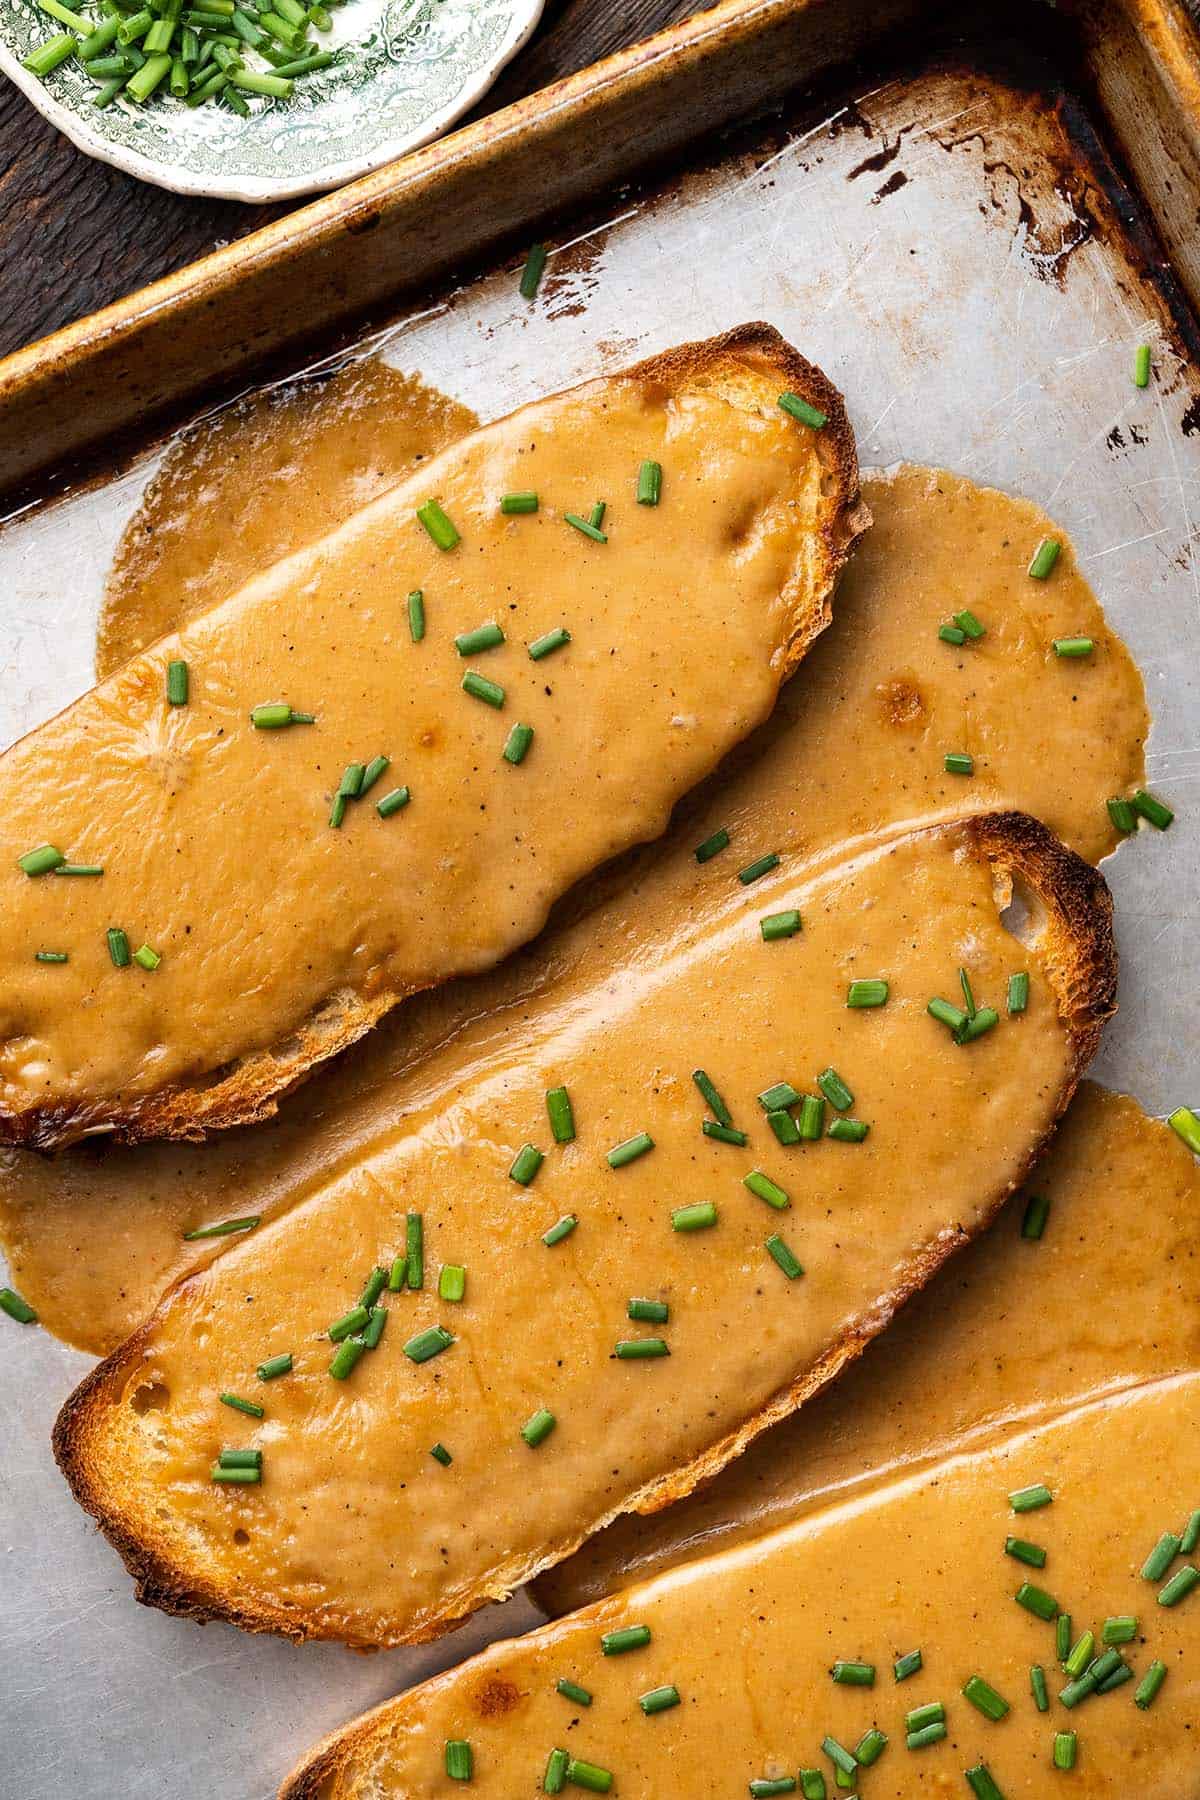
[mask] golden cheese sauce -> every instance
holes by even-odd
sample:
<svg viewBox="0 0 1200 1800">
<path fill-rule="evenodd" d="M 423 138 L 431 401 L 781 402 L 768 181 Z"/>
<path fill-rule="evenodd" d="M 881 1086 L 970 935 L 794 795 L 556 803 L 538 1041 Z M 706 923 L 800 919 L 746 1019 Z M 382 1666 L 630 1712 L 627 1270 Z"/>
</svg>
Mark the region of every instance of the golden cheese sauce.
<svg viewBox="0 0 1200 1800">
<path fill-rule="evenodd" d="M 888 1738 L 878 1758 L 844 1784 L 877 1800 L 970 1794 L 964 1772 L 984 1766 L 1004 1800 L 1041 1800 L 1059 1792 L 1094 1800 L 1178 1800 L 1194 1791 L 1200 1692 L 1200 1592 L 1172 1607 L 1157 1604 L 1165 1580 L 1142 1580 L 1139 1570 L 1162 1532 L 1180 1532 L 1200 1499 L 1200 1375 L 1190 1373 L 1116 1396 L 826 1508 L 755 1542 L 659 1576 L 585 1612 L 490 1649 L 370 1715 L 316 1761 L 307 1778 L 283 1789 L 288 1800 L 451 1797 L 463 1789 L 445 1774 L 445 1744 L 466 1739 L 473 1751 L 473 1794 L 504 1797 L 537 1792 L 554 1747 L 611 1773 L 611 1795 L 647 1800 L 746 1795 L 750 1781 L 821 1770 L 828 1795 L 839 1792 L 827 1738 L 852 1752 L 873 1727 Z M 1057 1698 L 1068 1683 L 1055 1654 L 1055 1627 L 1014 1602 L 1025 1577 L 1069 1612 L 1074 1635 L 1125 1614 L 1136 1619 L 1136 1636 L 1122 1651 L 1138 1678 L 1068 1709 Z M 907 1748 L 906 1713 L 940 1701 L 946 1736 L 921 1748 Z M 601 1634 L 632 1625 L 649 1627 L 650 1643 L 619 1656 L 602 1655 Z M 978 1674 L 1011 1709 L 994 1724 L 960 1690 Z M 872 1688 L 839 1685 L 829 1671 L 838 1660 L 866 1661 L 877 1670 Z M 1014 1514 L 1008 1494 L 1043 1481 L 1054 1497 L 1040 1512 Z M 1034 1541 L 1048 1553 L 1044 1570 L 1028 1568 L 1004 1553 L 1009 1535 Z M 1146 1711 L 1132 1697 L 1155 1659 L 1166 1664 L 1166 1682 Z M 647 1718 L 638 1698 L 668 1684 L 679 1690 L 680 1704 Z M 1056 1733 L 1076 1733 L 1076 1766 L 1067 1774 L 1052 1765 Z M 915 1648 L 923 1652 L 921 1672 L 897 1684 L 892 1662 Z M 1039 1713 L 1031 1691 L 1031 1665 L 1044 1669 L 1050 1710 Z M 919 1408 L 942 1371 L 928 1366 L 906 1405 Z M 555 1691 L 564 1677 L 594 1695 L 585 1709 Z"/>
<path fill-rule="evenodd" d="M 847 1492 L 923 1465 L 1018 1419 L 1046 1415 L 1106 1392 L 1200 1366 L 1200 1265 L 1192 1244 L 1200 1205 L 1200 1165 L 1167 1125 L 1148 1118 L 1131 1098 L 1083 1083 L 1047 1155 L 1027 1182 L 1027 1191 L 1049 1198 L 1052 1208 L 1042 1240 L 1022 1239 L 1023 1202 L 1016 1202 L 989 1233 L 965 1249 L 835 1385 L 800 1412 L 764 1435 L 704 1490 L 656 1516 L 623 1518 L 537 1582 L 537 1598 L 552 1614 L 569 1611 L 671 1564 L 747 1539 Z"/>
<path fill-rule="evenodd" d="M 0 1153 L 0 1222 L 18 1286 L 37 1305 L 45 1326 L 83 1348 L 106 1353 L 134 1329 L 170 1281 L 218 1253 L 228 1240 L 184 1244 L 183 1231 L 239 1212 L 268 1214 L 283 1207 L 407 1112 L 419 1058 L 457 1026 L 536 992 L 556 970 L 576 968 L 581 958 L 602 978 L 609 945 L 653 940 L 698 887 L 767 849 L 820 848 L 848 830 L 975 804 L 1014 805 L 1049 819 L 1064 840 L 1092 858 L 1112 847 L 1104 799 L 1140 785 L 1147 718 L 1139 675 L 1067 551 L 1046 585 L 1027 579 L 1025 549 L 1052 528 L 1038 508 L 940 471 L 908 466 L 863 485 L 876 522 L 842 578 L 833 625 L 807 658 L 799 683 L 785 687 L 769 725 L 745 747 L 738 772 L 723 772 L 660 845 L 643 856 L 640 876 L 581 925 L 560 928 L 494 973 L 417 998 L 375 1031 L 348 1061 L 325 1069 L 268 1124 L 203 1145 L 151 1144 L 124 1151 L 86 1144 L 47 1163 L 23 1152 Z M 937 641 L 938 624 L 969 603 L 987 623 L 986 638 L 961 650 Z M 297 480 L 331 486 L 321 459 L 326 438 L 315 428 L 296 434 Z M 1058 662 L 1048 645 L 1067 631 L 1094 636 L 1100 648 L 1089 662 Z M 698 872 L 693 845 L 727 819 L 734 833 L 730 851 Z M 982 751 L 975 779 L 946 776 L 944 749 L 967 742 Z M 193 514 L 199 565 L 220 555 L 218 514 Z M 186 573 L 169 564 L 157 572 L 183 605 Z"/>
<path fill-rule="evenodd" d="M 1022 943 L 999 918 L 1014 858 L 966 824 L 883 839 L 853 860 L 779 870 L 744 888 L 728 859 L 649 937 L 628 941 L 591 922 L 594 957 L 558 979 L 537 1007 L 490 1014 L 421 1066 L 404 1120 L 268 1226 L 177 1289 L 132 1347 L 85 1457 L 119 1488 L 123 1530 L 156 1548 L 184 1591 L 218 1591 L 228 1607 L 282 1629 L 376 1643 L 402 1642 L 512 1586 L 696 1457 L 731 1454 L 738 1429 L 760 1409 L 790 1409 L 792 1384 L 886 1322 L 891 1304 L 983 1222 L 1027 1168 L 1072 1087 L 1079 1051 L 1059 1016 L 1055 926 Z M 331 1378 L 327 1326 L 353 1306 L 373 1266 L 391 1266 L 411 1212 L 424 1217 L 424 1288 L 390 1297 L 387 1331 L 345 1382 Z M 779 1146 L 755 1096 L 784 1079 L 806 1093 L 830 1065 L 848 1085 L 866 1141 Z M 1030 970 L 1029 1010 L 963 1048 L 925 1012 L 929 996 L 955 990 L 959 966 L 968 967 L 978 1003 L 1000 1003 L 1015 968 Z M 217 1451 L 244 1443 L 263 1449 L 263 1486 L 230 1494 L 208 1478 Z M 688 1076 L 707 1069 L 749 1141 L 741 1148 L 701 1134 L 705 1109 Z M 1075 981 L 1103 1007 L 1103 954 L 1076 940 L 1065 953 Z M 551 1144 L 544 1095 L 567 1084 L 579 1135 L 561 1148 Z M 888 1004 L 865 1012 L 846 1006 L 849 981 L 887 976 Z M 631 1325 L 625 1307 L 634 1295 L 669 1303 L 669 1326 Z M 797 937 L 765 943 L 758 920 L 797 907 L 804 923 Z M 255 1393 L 268 1408 L 261 1426 L 222 1409 L 218 1392 Z M 671 1354 L 652 1361 L 617 1359 L 618 1341 L 662 1335 Z M 429 1362 L 411 1360 L 404 1347 L 437 1325 L 454 1340 Z M 715 1203 L 716 1225 L 696 1232 L 671 1228 L 678 1207 Z M 466 1267 L 466 1299 L 453 1305 L 438 1293 L 443 1265 Z M 627 1166 L 610 1167 L 607 1152 L 645 1132 L 654 1147 Z M 778 1233 L 806 1270 L 790 1281 L 764 1247 Z M 522 1440 L 522 1426 L 543 1407 L 558 1423 L 537 1450 Z M 525 1143 L 546 1153 L 530 1186 L 509 1173 Z M 261 1388 L 257 1365 L 289 1351 L 295 1372 Z M 578 1228 L 550 1248 L 542 1234 L 568 1214 Z M 744 1185 L 756 1171 L 777 1186 L 765 1200 Z M 429 1454 L 440 1440 L 455 1460 L 443 1469 Z"/>
<path fill-rule="evenodd" d="M 418 379 L 374 359 L 366 359 L 321 376 L 250 395 L 189 430 L 172 444 L 121 538 L 107 585 L 97 636 L 96 671 L 101 681 L 136 654 L 234 593 L 257 573 L 337 526 L 478 424 L 471 411 Z"/>
<path fill-rule="evenodd" d="M 0 1123 L 45 1142 L 128 1119 L 143 1098 L 219 1076 L 236 1059 L 282 1046 L 283 1074 L 259 1064 L 267 1095 L 287 1081 L 288 1034 L 305 1028 L 317 1057 L 361 1031 L 401 993 L 492 964 L 539 928 L 552 898 L 617 850 L 661 832 L 673 802 L 771 710 L 797 625 L 826 576 L 827 477 L 818 435 L 777 410 L 759 415 L 699 386 L 632 377 L 590 384 L 486 428 L 141 656 L 6 754 L 0 767 L 6 874 L 0 992 Z M 329 808 L 345 768 L 390 756 L 387 778 L 333 830 Z M 100 879 L 27 878 L 15 859 L 48 840 L 73 862 L 103 865 Z M 163 959 L 154 972 L 112 966 L 105 931 L 117 924 Z M 255 731 L 250 709 L 280 700 L 317 715 L 316 725 Z M 449 554 L 436 547 L 415 513 L 434 494 L 463 537 Z M 606 497 L 608 543 L 590 541 L 563 517 Z M 494 620 L 507 641 L 481 655 L 457 655 L 454 638 Z M 661 506 L 634 502 L 642 458 L 666 469 Z M 541 493 L 541 510 L 527 517 L 502 517 L 499 497 L 515 487 Z M 190 704 L 166 704 L 167 664 L 177 658 L 190 665 Z M 530 659 L 528 643 L 562 625 L 574 641 L 542 663 Z M 425 591 L 428 635 L 412 642 L 404 602 L 410 588 Z M 514 723 L 533 727 L 534 745 L 518 768 L 501 757 Z M 465 670 L 505 689 L 502 711 L 461 690 Z M 377 794 L 408 784 L 412 804 L 390 819 L 376 814 Z M 68 965 L 35 962 L 37 949 L 69 951 Z M 150 1128 L 161 1135 L 172 1119 L 160 1108 Z"/>
</svg>

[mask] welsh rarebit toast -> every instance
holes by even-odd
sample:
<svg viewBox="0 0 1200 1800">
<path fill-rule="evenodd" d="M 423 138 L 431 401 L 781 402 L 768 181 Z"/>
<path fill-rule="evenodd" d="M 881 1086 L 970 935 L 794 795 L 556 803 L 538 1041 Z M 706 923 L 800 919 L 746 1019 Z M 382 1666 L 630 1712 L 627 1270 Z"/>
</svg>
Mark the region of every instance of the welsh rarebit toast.
<svg viewBox="0 0 1200 1800">
<path fill-rule="evenodd" d="M 771 711 L 780 685 L 830 618 L 830 592 L 865 522 L 852 437 L 836 390 L 768 326 L 751 325 L 532 405 L 452 446 L 424 469 L 133 661 L 0 758 L 5 930 L 0 941 L 0 1139 L 49 1149 L 89 1133 L 181 1138 L 264 1117 L 313 1066 L 355 1040 L 404 996 L 495 963 L 539 929 L 554 898 L 612 854 L 661 832 L 674 802 Z"/>
<path fill-rule="evenodd" d="M 502 1597 L 625 1510 L 651 1511 L 685 1494 L 836 1375 L 955 1250 L 983 1229 L 1032 1164 L 1092 1053 L 1116 995 L 1110 903 L 1102 878 L 1023 814 L 993 814 L 881 836 L 856 854 L 793 867 L 717 865 L 655 941 L 603 943 L 528 1000 L 481 1019 L 424 1061 L 405 1116 L 299 1196 L 291 1209 L 177 1287 L 137 1333 L 88 1377 L 60 1414 L 54 1447 L 74 1491 L 127 1560 L 143 1599 L 172 1611 L 290 1635 L 386 1646 L 437 1636 L 489 1599 Z M 1018 940 L 1000 916 L 1015 886 L 1030 912 L 1030 933 Z"/>
</svg>

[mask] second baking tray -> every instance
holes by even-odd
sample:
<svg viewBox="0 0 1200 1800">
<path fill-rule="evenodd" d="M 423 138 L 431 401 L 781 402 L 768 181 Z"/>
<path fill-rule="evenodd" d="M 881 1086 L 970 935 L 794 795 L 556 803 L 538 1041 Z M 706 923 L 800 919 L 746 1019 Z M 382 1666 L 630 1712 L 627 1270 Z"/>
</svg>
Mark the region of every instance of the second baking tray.
<svg viewBox="0 0 1200 1800">
<path fill-rule="evenodd" d="M 654 148 L 673 147 L 674 164 L 626 183 L 646 144 L 615 141 L 620 121 L 654 118 L 645 87 L 653 57 L 634 57 L 611 105 L 587 102 L 608 184 L 545 227 L 554 254 L 536 303 L 518 298 L 515 255 L 485 261 L 498 222 L 481 204 L 501 180 L 529 181 L 519 137 L 479 169 L 480 212 L 452 227 L 470 275 L 384 317 L 385 273 L 369 232 L 339 234 L 344 310 L 321 288 L 292 290 L 292 308 L 346 334 L 344 313 L 367 301 L 377 310 L 369 347 L 489 416 L 605 368 L 751 317 L 767 318 L 823 366 L 845 392 L 865 465 L 925 459 L 1034 497 L 1066 525 L 1110 617 L 1143 668 L 1155 722 L 1149 752 L 1150 783 L 1179 813 L 1169 834 L 1138 837 L 1108 863 L 1123 940 L 1122 1008 L 1096 1072 L 1158 1112 L 1194 1096 L 1191 997 L 1197 990 L 1197 676 L 1200 648 L 1195 522 L 1200 513 L 1200 419 L 1185 268 L 1169 256 L 1170 216 L 1157 189 L 1156 219 L 1113 153 L 1139 160 L 1190 128 L 1179 110 L 1145 111 L 1155 72 L 1140 52 L 1102 64 L 1110 88 L 1137 83 L 1145 118 L 1109 121 L 1088 93 L 1085 37 L 1037 7 L 1007 13 L 1001 34 L 986 11 L 956 34 L 789 96 L 768 116 L 714 138 L 702 134 L 721 109 L 697 72 L 663 78 L 662 105 L 707 93 L 692 122 L 676 113 L 653 122 Z M 293 1647 L 173 1621 L 136 1607 L 124 1570 L 70 1501 L 47 1448 L 54 1411 L 86 1360 L 31 1332 L 2 1380 L 8 1446 L 0 1476 L 0 1539 L 8 1552 L 0 1600 L 6 1770 L 22 1800 L 135 1800 L 218 1792 L 265 1800 L 296 1755 L 331 1725 L 534 1616 L 526 1600 L 491 1610 L 441 1646 L 362 1659 L 327 1646 Z M 110 553 L 159 452 L 125 437 L 131 461 L 50 505 L 34 503 L 0 534 L 0 738 L 8 741 L 89 684 L 95 616 Z M 92 325 L 0 372 L 0 400 L 22 408 L 32 437 L 9 451 L 24 467 L 136 421 L 130 393 L 108 389 L 103 418 L 93 408 L 97 382 L 128 364 L 141 370 L 138 404 L 183 408 L 208 364 L 195 310 L 205 285 L 190 275 L 158 305 L 135 300 L 108 331 Z M 728 6 L 705 25 L 741 107 L 787 85 L 766 51 L 792 42 L 804 78 L 831 50 L 802 32 L 805 16 L 827 30 L 839 7 Z M 223 318 L 240 324 L 221 367 L 269 348 L 277 364 L 295 320 L 279 320 L 280 288 L 260 288 L 267 251 L 253 245 L 222 277 Z M 1132 351 L 1143 340 L 1154 346 L 1153 386 L 1132 387 Z M 1087 11 L 1085 33 L 1129 24 L 1124 10 Z M 178 325 L 174 349 L 155 361 L 164 316 Z M 463 154 L 453 141 L 439 150 L 447 182 Z M 324 266 L 298 247 L 296 268 Z"/>
</svg>

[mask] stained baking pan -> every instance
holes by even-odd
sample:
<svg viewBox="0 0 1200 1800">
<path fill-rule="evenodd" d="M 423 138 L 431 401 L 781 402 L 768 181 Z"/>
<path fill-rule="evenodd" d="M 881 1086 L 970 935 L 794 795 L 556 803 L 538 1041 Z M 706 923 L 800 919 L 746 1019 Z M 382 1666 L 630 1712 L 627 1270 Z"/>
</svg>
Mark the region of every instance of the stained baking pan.
<svg viewBox="0 0 1200 1800">
<path fill-rule="evenodd" d="M 426 150 L 0 365 L 0 459 L 19 504 L 0 536 L 0 739 L 8 741 L 88 685 L 98 604 L 114 543 L 162 453 L 162 421 L 187 419 L 233 389 L 368 349 L 489 415 L 596 371 L 750 317 L 768 318 L 825 367 L 846 393 L 865 465 L 930 460 L 1037 499 L 1072 532 L 1085 570 L 1143 670 L 1155 723 L 1148 751 L 1151 783 L 1178 811 L 1172 831 L 1128 844 L 1107 864 L 1122 932 L 1122 1007 L 1095 1073 L 1157 1112 L 1195 1096 L 1192 1000 L 1200 981 L 1196 912 L 1200 583 L 1195 566 L 1200 499 L 1200 384 L 1196 371 L 1197 66 L 1194 33 L 1183 11 L 1146 0 L 1090 0 L 1069 13 L 1031 5 L 942 14 L 913 0 L 867 9 L 854 0 L 738 0 Z M 10 1344 L 3 1385 L 6 1444 L 0 1487 L 6 1577 L 0 1595 L 6 1790 L 36 1800 L 228 1793 L 263 1800 L 303 1747 L 357 1710 L 536 1616 L 525 1599 L 491 1610 L 441 1646 L 362 1659 L 324 1645 L 298 1649 L 139 1610 L 118 1561 L 71 1503 L 47 1449 L 52 1415 L 87 1360 L 32 1330 Z M 535 231 L 552 247 L 547 279 L 532 304 L 517 294 L 519 249 Z M 1141 341 L 1153 345 L 1152 386 L 1132 386 L 1131 356 Z"/>
</svg>

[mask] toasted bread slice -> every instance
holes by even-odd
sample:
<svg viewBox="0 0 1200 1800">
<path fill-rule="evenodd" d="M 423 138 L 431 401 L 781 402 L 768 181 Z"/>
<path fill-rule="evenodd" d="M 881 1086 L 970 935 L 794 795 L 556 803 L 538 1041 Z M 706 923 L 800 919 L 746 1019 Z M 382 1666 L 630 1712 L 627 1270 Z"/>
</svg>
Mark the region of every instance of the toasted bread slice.
<svg viewBox="0 0 1200 1800">
<path fill-rule="evenodd" d="M 1200 1659 L 1200 1605 L 1154 1602 L 1190 1559 L 1176 1553 L 1152 1581 L 1139 1572 L 1166 1527 L 1179 1532 L 1200 1493 L 1200 1373 L 1191 1370 L 1069 1411 L 1034 1428 L 1000 1428 L 992 1439 L 916 1473 L 889 1469 L 872 1489 L 734 1549 L 712 1555 L 484 1652 L 388 1702 L 326 1739 L 282 1786 L 281 1800 L 425 1800 L 457 1791 L 446 1778 L 448 1745 L 468 1745 L 476 1793 L 506 1797 L 561 1790 L 543 1772 L 575 1758 L 586 1767 L 563 1788 L 663 1800 L 801 1791 L 798 1769 L 819 1773 L 803 1789 L 835 1793 L 840 1772 L 846 1788 L 883 1795 L 1054 1795 L 1077 1750 L 1088 1800 L 1123 1800 L 1134 1768 L 1152 1771 L 1146 1790 L 1163 1800 L 1195 1791 L 1196 1662 Z M 1119 1694 L 1080 1688 L 1055 1657 L 1055 1612 L 1069 1605 L 1076 1637 L 1091 1629 Z M 1053 1501 L 1035 1513 L 1015 1513 L 1008 1495 L 1045 1483 Z M 1044 1571 L 1005 1554 L 1006 1540 L 1029 1540 L 1047 1555 Z M 606 1635 L 639 1626 L 640 1646 L 614 1658 L 602 1650 Z M 1031 1691 L 1031 1664 L 1046 1682 L 1049 1705 L 1041 1712 Z M 919 1668 L 898 1683 L 892 1663 L 916 1650 Z M 586 1708 L 557 1688 L 564 1679 L 594 1696 Z M 919 1409 L 923 1388 L 906 1396 L 906 1408 Z M 1106 1528 L 1095 1527 L 1100 1495 Z"/>
<path fill-rule="evenodd" d="M 767 1426 L 822 1389 L 1021 1181 L 1064 1107 L 1114 1005 L 1116 970 L 1108 892 L 1101 877 L 1025 816 L 999 813 L 885 837 L 851 858 L 771 872 L 746 888 L 727 875 L 700 885 L 696 908 L 655 945 L 619 943 L 549 986 L 538 1001 L 489 1018 L 422 1065 L 422 1092 L 400 1125 L 349 1157 L 284 1215 L 175 1289 L 144 1327 L 86 1379 L 58 1418 L 54 1449 L 76 1494 L 127 1560 L 142 1599 L 171 1611 L 289 1635 L 386 1645 L 430 1639 L 563 1556 L 620 1512 L 663 1507 L 718 1470 Z M 373 1265 L 407 1283 L 405 1213 L 423 1218 L 421 1289 L 386 1295 L 390 1327 L 344 1379 L 326 1328 L 352 1308 Z M 1002 1010 L 1010 973 L 1029 971 L 1029 1009 L 961 1045 L 925 1011 L 930 995 L 954 992 L 966 966 L 979 1005 Z M 769 1092 L 779 1082 L 830 1095 L 824 1140 L 796 1143 L 763 1108 L 795 1118 L 796 1102 Z M 263 1447 L 262 1485 L 232 1491 L 209 1478 L 220 1449 Z M 703 1103 L 687 1073 L 698 1065 L 719 1090 L 745 1145 L 702 1131 Z M 552 1145 L 545 1096 L 562 1085 L 572 1098 L 575 1137 Z M 888 1003 L 864 1011 L 846 1004 L 846 982 L 870 974 L 888 977 Z M 261 1429 L 219 1406 L 220 1392 L 254 1393 L 268 1409 Z M 1031 911 L 1028 941 L 1013 938 L 1000 915 L 1014 884 Z M 255 1370 L 286 1352 L 293 1370 L 264 1388 Z M 759 918 L 784 918 L 792 936 L 764 943 Z M 545 1412 L 557 1422 L 547 1437 L 531 1421 Z M 860 1126 L 847 1124 L 847 1084 Z"/>
<path fill-rule="evenodd" d="M 0 1138 L 47 1149 L 100 1130 L 125 1138 L 188 1137 L 270 1115 L 282 1094 L 410 994 L 496 962 L 539 929 L 555 896 L 619 850 L 660 833 L 675 801 L 771 710 L 780 685 L 830 618 L 830 592 L 864 523 L 852 437 L 836 390 L 768 326 L 753 324 L 530 406 L 452 446 L 423 470 L 141 656 L 0 758 L 7 880 L 0 985 Z M 41 845 L 77 864 L 103 867 L 101 879 L 66 880 L 17 859 Z M 659 503 L 637 502 L 641 464 L 661 465 Z M 508 490 L 536 491 L 536 512 L 506 515 L 499 504 Z M 255 729 L 269 703 L 316 721 Z M 562 626 L 573 640 L 544 662 L 529 647 Z M 378 797 L 412 788 L 403 816 L 378 815 Z M 186 664 L 186 704 L 168 703 L 168 670 Z M 363 765 L 389 757 L 368 798 L 356 797 Z M 32 954 L 47 943 L 70 954 L 51 974 Z M 781 390 L 800 396 L 803 421 L 779 407 Z M 608 502 L 603 532 L 590 522 L 594 500 Z M 127 934 L 126 952 L 111 951 L 110 927 Z"/>
</svg>

